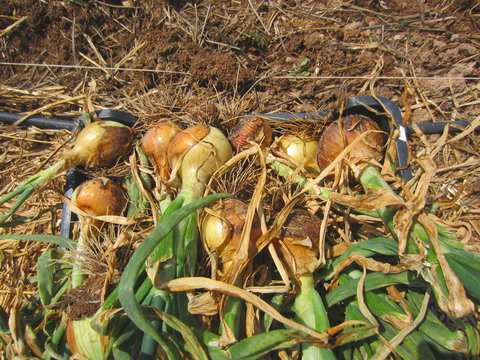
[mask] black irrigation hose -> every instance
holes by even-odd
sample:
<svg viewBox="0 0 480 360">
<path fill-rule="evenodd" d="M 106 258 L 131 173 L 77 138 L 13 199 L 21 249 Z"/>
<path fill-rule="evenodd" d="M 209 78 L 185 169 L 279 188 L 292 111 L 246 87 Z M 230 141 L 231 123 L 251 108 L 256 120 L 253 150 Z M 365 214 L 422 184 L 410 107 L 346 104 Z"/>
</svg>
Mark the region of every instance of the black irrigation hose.
<svg viewBox="0 0 480 360">
<path fill-rule="evenodd" d="M 72 131 L 82 123 L 81 116 L 76 121 L 50 118 L 34 117 L 35 116 L 27 118 L 21 125 L 34 126 L 44 129 L 64 129 Z M 117 110 L 110 109 L 98 110 L 96 115 L 103 120 L 111 120 L 116 121 L 128 126 L 132 126 L 136 123 L 137 119 L 136 117 L 129 113 Z M 11 124 L 13 124 L 24 117 L 22 115 L 5 112 L 0 112 L 0 122 Z"/>
<path fill-rule="evenodd" d="M 78 124 L 70 120 L 55 119 L 38 117 L 31 117 L 21 123 L 22 125 L 35 126 L 39 128 L 46 129 L 64 129 L 72 131 L 78 126 Z M 24 116 L 17 114 L 5 112 L 0 112 L 0 121 L 9 124 L 13 124 L 19 120 Z"/>
</svg>

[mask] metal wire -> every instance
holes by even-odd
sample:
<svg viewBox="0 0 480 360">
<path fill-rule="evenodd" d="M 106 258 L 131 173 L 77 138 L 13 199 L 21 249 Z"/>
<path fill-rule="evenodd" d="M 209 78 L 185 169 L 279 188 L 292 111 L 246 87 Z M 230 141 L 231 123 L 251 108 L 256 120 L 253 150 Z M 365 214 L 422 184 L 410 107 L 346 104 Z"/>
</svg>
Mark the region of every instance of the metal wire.
<svg viewBox="0 0 480 360">
<path fill-rule="evenodd" d="M 390 80 L 414 79 L 437 80 L 480 80 L 480 77 L 442 76 L 326 76 L 301 76 L 279 75 L 268 76 L 269 79 L 373 79 L 371 78 Z M 85 65 L 52 64 L 19 63 L 11 62 L 0 62 L 0 65 L 9 66 L 41 67 L 52 68 L 69 68 L 73 69 L 96 70 L 127 71 L 161 73 L 179 74 L 188 75 L 191 73 L 171 70 L 150 69 L 136 68 L 114 67 L 101 67 Z"/>
</svg>

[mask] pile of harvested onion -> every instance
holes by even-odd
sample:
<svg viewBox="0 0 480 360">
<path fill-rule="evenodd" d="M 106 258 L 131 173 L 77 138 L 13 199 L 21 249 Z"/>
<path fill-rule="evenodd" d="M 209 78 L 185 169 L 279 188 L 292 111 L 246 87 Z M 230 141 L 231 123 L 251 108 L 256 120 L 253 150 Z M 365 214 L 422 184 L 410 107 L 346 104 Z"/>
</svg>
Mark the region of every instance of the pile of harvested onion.
<svg viewBox="0 0 480 360">
<path fill-rule="evenodd" d="M 80 165 L 87 167 L 110 166 L 129 155 L 131 172 L 127 179 L 90 179 L 76 190 L 71 202 L 80 219 L 78 236 L 72 241 L 52 236 L 37 238 L 62 244 L 68 250 L 49 253 L 50 259 L 66 265 L 47 271 L 39 269 L 38 283 L 44 307 L 26 327 L 41 356 L 51 358 L 75 355 L 91 359 L 128 358 L 257 359 L 272 353 L 283 358 L 320 359 L 358 359 L 379 354 L 386 359 L 393 350 L 399 358 L 429 358 L 441 350 L 451 355 L 456 348 L 467 354 L 474 354 L 478 332 L 472 324 L 474 308 L 480 299 L 477 281 L 480 277 L 480 259 L 420 209 L 408 218 L 405 203 L 384 179 L 376 166 L 384 159 L 385 137 L 375 121 L 363 115 L 350 115 L 332 122 L 319 137 L 307 129 L 274 133 L 275 124 L 262 117 L 246 118 L 228 132 L 209 125 L 188 126 L 167 120 L 147 128 L 133 153 L 133 130 L 111 122 L 95 122 L 80 133 L 74 145 L 56 165 L 36 175 L 0 199 L 0 205 L 20 194 L 21 198 L 1 220 L 9 219 L 34 189 L 65 168 Z M 52 315 L 57 301 L 88 291 L 99 276 L 103 282 L 95 310 L 75 319 L 65 309 L 61 323 Z M 246 163 L 256 169 L 247 185 L 227 183 L 232 173 L 246 171 Z M 355 218 L 367 219 L 380 237 L 368 238 Z M 117 251 L 127 258 L 125 268 L 118 268 L 112 262 Z M 108 269 L 103 277 L 87 267 L 94 262 Z M 455 329 L 441 322 L 440 311 L 457 325 Z M 155 189 L 144 186 L 142 177 L 155 179 Z M 332 236 L 339 218 L 349 224 Z M 446 339 L 441 345 L 430 333 L 436 331 Z M 353 169 L 354 178 L 344 176 L 344 169 Z M 363 185 L 363 193 L 354 192 L 352 186 Z M 104 244 L 103 252 L 89 259 L 99 249 L 98 243 Z M 422 340 L 427 346 L 418 350 L 414 345 Z M 436 311 L 428 306 L 432 292 Z M 52 334 L 40 329 L 56 325 Z M 150 204 L 150 211 L 134 212 Z M 245 190 L 254 195 L 246 199 Z M 149 164 L 136 161 L 148 158 Z"/>
</svg>

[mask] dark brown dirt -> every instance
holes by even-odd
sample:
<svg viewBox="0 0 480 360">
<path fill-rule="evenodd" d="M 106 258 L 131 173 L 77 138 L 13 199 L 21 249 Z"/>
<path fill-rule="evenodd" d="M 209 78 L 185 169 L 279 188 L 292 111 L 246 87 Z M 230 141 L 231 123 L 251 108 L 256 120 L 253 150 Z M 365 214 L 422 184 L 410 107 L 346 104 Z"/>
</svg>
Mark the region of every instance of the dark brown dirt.
<svg viewBox="0 0 480 360">
<path fill-rule="evenodd" d="M 363 76 L 370 74 L 381 60 L 380 76 L 401 76 L 400 68 L 408 75 L 425 76 L 439 75 L 472 76 L 478 72 L 478 50 L 479 10 L 472 1 L 379 1 L 361 0 L 342 6 L 337 1 L 277 2 L 275 6 L 256 1 L 254 12 L 248 2 L 198 1 L 186 2 L 145 0 L 133 2 L 133 7 L 122 7 L 120 2 L 103 3 L 82 1 L 77 2 L 41 2 L 34 7 L 28 1 L 16 0 L 5 5 L 1 10 L 0 27 L 5 28 L 17 18 L 25 16 L 26 20 L 2 38 L 2 61 L 21 63 L 115 66 L 134 48 L 141 47 L 120 66 L 129 68 L 172 71 L 176 73 L 126 72 L 100 80 L 102 72 L 98 70 L 26 68 L 15 66 L 1 66 L 0 81 L 6 85 L 21 85 L 27 89 L 40 84 L 54 73 L 57 85 L 62 85 L 71 91 L 87 76 L 96 78 L 98 84 L 110 94 L 121 91 L 129 93 L 156 88 L 164 82 L 226 91 L 255 92 L 257 102 L 251 110 L 297 110 L 320 107 L 330 100 L 321 95 L 327 86 L 341 88 L 336 97 L 357 95 L 363 81 L 346 79 L 321 79 L 301 80 L 267 79 L 278 75 Z M 402 80 L 379 81 L 376 91 L 396 99 Z M 427 82 L 421 88 L 438 96 L 448 94 L 448 88 L 432 89 Z M 460 91 L 467 90 L 470 84 L 464 82 L 458 85 Z"/>
</svg>

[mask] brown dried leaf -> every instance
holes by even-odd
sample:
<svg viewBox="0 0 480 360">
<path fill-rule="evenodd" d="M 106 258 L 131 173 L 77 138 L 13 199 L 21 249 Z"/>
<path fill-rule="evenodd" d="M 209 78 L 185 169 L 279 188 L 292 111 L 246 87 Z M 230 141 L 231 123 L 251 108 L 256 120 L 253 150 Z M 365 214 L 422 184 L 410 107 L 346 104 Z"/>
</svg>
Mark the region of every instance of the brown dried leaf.
<svg viewBox="0 0 480 360">
<path fill-rule="evenodd" d="M 287 326 L 303 332 L 313 337 L 323 344 L 328 344 L 329 336 L 326 332 L 322 333 L 312 330 L 290 319 L 285 317 L 263 300 L 254 294 L 242 289 L 229 284 L 207 278 L 199 277 L 189 277 L 187 278 L 180 278 L 172 280 L 165 284 L 165 289 L 175 292 L 184 291 L 190 291 L 202 289 L 219 292 L 225 295 L 236 297 L 250 303 L 262 311 L 271 316 L 278 321 Z"/>
</svg>

